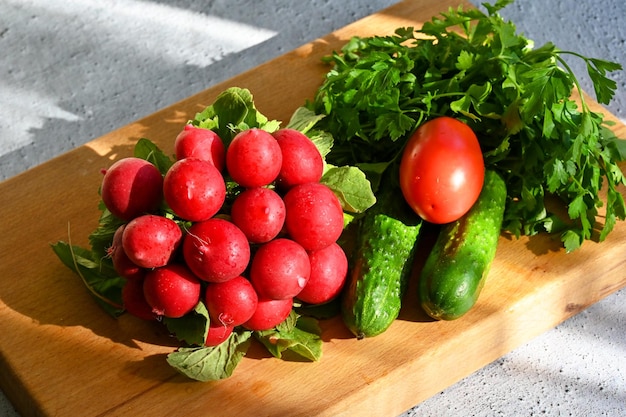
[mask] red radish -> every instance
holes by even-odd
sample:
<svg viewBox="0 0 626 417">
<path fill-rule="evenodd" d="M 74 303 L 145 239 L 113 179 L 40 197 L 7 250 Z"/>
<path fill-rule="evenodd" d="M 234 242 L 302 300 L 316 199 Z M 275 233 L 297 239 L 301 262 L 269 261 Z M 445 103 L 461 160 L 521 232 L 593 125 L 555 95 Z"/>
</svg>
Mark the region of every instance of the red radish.
<svg viewBox="0 0 626 417">
<path fill-rule="evenodd" d="M 120 276 L 129 280 L 140 280 L 144 278 L 146 272 L 145 269 L 132 262 L 125 252 L 122 245 L 122 237 L 126 224 L 119 226 L 114 235 L 110 252 L 112 263 L 115 270 Z"/>
<path fill-rule="evenodd" d="M 268 299 L 259 299 L 256 309 L 252 317 L 242 326 L 250 330 L 257 331 L 269 330 L 273 328 L 284 321 L 290 314 L 293 304 L 293 300 L 291 299 L 276 300 Z"/>
<path fill-rule="evenodd" d="M 136 279 L 138 280 L 128 280 L 122 289 L 122 299 L 125 310 L 130 314 L 145 320 L 157 320 L 157 315 L 152 311 L 152 307 L 146 301 L 143 290 L 143 280 Z"/>
<path fill-rule="evenodd" d="M 175 153 L 177 160 L 193 157 L 209 161 L 222 173 L 225 163 L 225 148 L 222 139 L 212 130 L 196 127 L 188 123 L 184 128 L 177 136 L 174 143 Z"/>
<path fill-rule="evenodd" d="M 252 128 L 241 132 L 236 135 L 231 142 L 226 152 L 226 168 L 233 180 L 242 186 L 247 188 L 264 186 L 273 182 L 279 174 L 282 162 L 282 155 L 278 144 L 273 136 L 266 131 L 256 128 Z"/>
<path fill-rule="evenodd" d="M 241 274 L 245 271 L 250 259 L 250 247 L 246 237 L 242 231 L 230 221 L 216 217 L 203 222 L 195 223 L 190 227 L 184 240 L 182 249 L 185 262 L 198 277 L 208 282 L 225 282 Z"/>
<path fill-rule="evenodd" d="M 217 346 L 226 341 L 230 336 L 234 330 L 234 326 L 225 326 L 219 323 L 215 325 L 211 323 L 209 326 L 208 332 L 205 341 L 205 346 Z"/>
<path fill-rule="evenodd" d="M 112 262 L 115 270 L 120 276 L 129 280 L 142 280 L 145 276 L 146 270 L 133 262 L 126 254 L 122 246 L 117 246 L 115 250 L 112 255 Z"/>
<path fill-rule="evenodd" d="M 311 272 L 309 280 L 303 290 L 298 294 L 297 298 L 305 303 L 314 304 L 322 304 L 332 300 L 338 296 L 342 289 L 346 279 L 348 268 L 348 261 L 345 252 L 336 242 L 324 248 L 316 251 L 309 252 L 309 257 L 311 265 Z"/>
<path fill-rule="evenodd" d="M 164 179 L 163 188 L 165 201 L 177 216 L 189 221 L 204 221 L 214 216 L 221 208 L 225 200 L 226 191 L 224 180 L 220 172 L 211 162 L 196 158 L 185 158 L 174 163 L 167 172 Z"/>
<path fill-rule="evenodd" d="M 278 238 L 264 244 L 258 248 L 252 260 L 250 270 L 250 279 L 260 298 L 273 299 L 289 299 L 294 297 L 305 287 L 310 275 L 310 263 L 307 252 L 299 244 L 292 240 L 284 238 Z"/>
<path fill-rule="evenodd" d="M 281 197 L 274 191 L 267 188 L 255 187 L 242 192 L 234 199 L 231 209 L 231 217 L 233 222 L 243 231 L 247 238 L 252 243 L 265 243 L 275 238 L 283 228 L 285 216 L 285 206 Z"/>
<path fill-rule="evenodd" d="M 118 227 L 114 233 L 111 243 L 111 245 L 107 250 L 107 254 L 111 256 L 112 256 L 115 251 L 116 247 L 121 247 L 122 243 L 122 237 L 124 229 L 126 225 L 127 224 L 123 224 Z"/>
<path fill-rule="evenodd" d="M 155 268 L 168 264 L 172 258 L 182 239 L 182 232 L 176 222 L 168 218 L 161 216 L 148 214 L 136 218 L 130 221 L 126 226 L 123 232 L 122 239 L 122 246 L 124 251 L 130 260 L 135 264 L 144 268 Z"/>
<path fill-rule="evenodd" d="M 221 324 L 223 326 L 237 326 L 242 324 L 248 320 L 255 311 L 258 301 L 258 296 L 251 283 L 245 277 L 238 276 L 225 282 L 215 283 L 209 283 L 206 288 L 205 297 L 205 302 L 212 322 Z"/>
<path fill-rule="evenodd" d="M 190 312 L 198 303 L 200 299 L 201 289 L 201 285 L 199 279 L 193 275 L 191 271 L 183 265 L 179 264 L 170 264 L 163 267 L 154 269 L 147 273 L 143 285 L 144 295 L 146 300 L 156 315 L 172 318 L 179 318 Z"/>
<path fill-rule="evenodd" d="M 276 181 L 278 186 L 282 189 L 286 190 L 296 185 L 311 182 L 319 182 L 323 174 L 324 164 L 321 154 L 313 142 L 305 135 L 299 131 L 287 128 L 284 128 L 272 133 L 281 149 L 282 157 L 282 163 L 280 171 Z"/>
<path fill-rule="evenodd" d="M 307 250 L 319 250 L 337 241 L 343 230 L 343 211 L 339 200 L 329 187 L 320 183 L 306 183 L 294 187 L 285 194 L 284 201 L 286 209 L 285 228 L 290 236 Z"/>
<path fill-rule="evenodd" d="M 128 221 L 142 214 L 148 213 L 157 209 L 162 199 L 163 178 L 160 172 L 154 165 L 147 161 L 136 157 L 129 157 L 118 160 L 104 173 L 101 189 L 101 196 L 104 204 L 113 215 L 123 220 Z"/>
</svg>

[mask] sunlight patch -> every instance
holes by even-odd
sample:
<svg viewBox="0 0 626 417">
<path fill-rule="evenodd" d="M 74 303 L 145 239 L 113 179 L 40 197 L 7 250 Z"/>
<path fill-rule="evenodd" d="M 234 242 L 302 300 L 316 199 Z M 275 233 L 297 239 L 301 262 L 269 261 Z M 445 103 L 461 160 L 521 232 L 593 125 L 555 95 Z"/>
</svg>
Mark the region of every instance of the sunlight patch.
<svg viewBox="0 0 626 417">
<path fill-rule="evenodd" d="M 6 154 L 31 143 L 31 131 L 42 128 L 46 120 L 52 118 L 72 122 L 81 120 L 80 116 L 62 109 L 52 97 L 47 97 L 40 92 L 14 87 L 0 83 L 0 89 L 3 93 L 3 98 L 0 102 L 0 114 L 4 115 L 0 122 L 0 156 Z"/>
</svg>

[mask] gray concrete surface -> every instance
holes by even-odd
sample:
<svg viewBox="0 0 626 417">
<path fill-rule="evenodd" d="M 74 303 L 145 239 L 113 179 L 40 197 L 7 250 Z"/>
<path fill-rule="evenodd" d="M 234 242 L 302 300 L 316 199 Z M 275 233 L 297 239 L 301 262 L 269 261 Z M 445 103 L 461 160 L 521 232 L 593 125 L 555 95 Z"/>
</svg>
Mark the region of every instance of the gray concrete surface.
<svg viewBox="0 0 626 417">
<path fill-rule="evenodd" d="M 197 92 L 393 3 L 393 0 L 314 0 L 306 2 L 225 0 L 63 0 L 0 0 L 0 181 L 8 178 L 70 149 Z M 626 416 L 626 292 L 622 290 L 408 411 L 402 417 L 433 416 Z M 522 32 L 540 44 L 550 40 L 565 49 L 626 64 L 626 3 L 622 0 L 518 0 L 502 12 L 504 16 L 514 21 Z M 626 121 L 626 76 L 622 71 L 615 76 L 619 93 L 608 109 Z M 0 394 L 0 417 L 18 417 L 7 398 Z M 580 62 L 571 61 L 587 92 L 590 86 Z"/>
</svg>

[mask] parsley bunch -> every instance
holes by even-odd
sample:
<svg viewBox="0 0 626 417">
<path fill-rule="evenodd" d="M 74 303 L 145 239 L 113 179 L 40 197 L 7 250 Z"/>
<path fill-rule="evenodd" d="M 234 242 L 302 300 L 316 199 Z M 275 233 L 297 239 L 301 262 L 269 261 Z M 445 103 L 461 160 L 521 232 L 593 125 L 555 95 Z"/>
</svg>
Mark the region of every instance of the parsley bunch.
<svg viewBox="0 0 626 417">
<path fill-rule="evenodd" d="M 517 32 L 514 24 L 503 20 L 498 11 L 514 0 L 499 0 L 493 5 L 483 4 L 487 13 L 477 10 L 452 9 L 425 23 L 421 29 L 398 28 L 393 36 L 354 37 L 341 50 L 325 58 L 332 66 L 310 106 L 317 112 L 326 115 L 320 127 L 331 132 L 335 138 L 335 145 L 327 160 L 337 164 L 383 164 L 392 162 L 400 155 L 408 137 L 423 121 L 442 115 L 457 117 L 470 125 L 479 138 L 487 167 L 498 171 L 507 181 L 508 197 L 503 229 L 517 236 L 545 231 L 559 234 L 567 251 L 575 250 L 599 228 L 598 240 L 604 240 L 618 219 L 626 218 L 624 199 L 616 187 L 626 182 L 617 162 L 626 159 L 625 144 L 610 131 L 602 115 L 589 109 L 576 77 L 563 57 L 569 55 L 585 60 L 598 103 L 607 104 L 612 98 L 617 85 L 606 74 L 621 69 L 619 64 L 560 50 L 551 42 L 535 49 L 532 41 Z M 547 209 L 547 200 L 555 196 L 565 203 L 567 215 L 559 217 Z M 601 206 L 605 206 L 605 224 L 597 226 L 596 221 Z M 602 186 L 606 186 L 606 204 L 599 194 Z M 575 92 L 579 100 L 571 98 Z"/>
</svg>

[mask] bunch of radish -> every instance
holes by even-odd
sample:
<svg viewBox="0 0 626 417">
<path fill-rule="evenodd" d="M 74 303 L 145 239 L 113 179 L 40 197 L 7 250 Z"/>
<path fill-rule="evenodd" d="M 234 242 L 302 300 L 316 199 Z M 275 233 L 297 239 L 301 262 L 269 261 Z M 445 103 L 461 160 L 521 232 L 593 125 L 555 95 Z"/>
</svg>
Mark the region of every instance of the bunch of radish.
<svg viewBox="0 0 626 417">
<path fill-rule="evenodd" d="M 101 190 L 102 201 L 108 210 L 123 222 L 115 234 L 109 253 L 116 272 L 127 280 L 122 292 L 124 307 L 129 313 L 147 320 L 184 317 L 202 301 L 206 306 L 210 320 L 205 346 L 216 346 L 226 340 L 237 326 L 256 331 L 271 329 L 287 318 L 296 300 L 305 304 L 321 304 L 334 300 L 345 282 L 348 266 L 346 255 L 337 242 L 343 230 L 344 220 L 341 204 L 330 188 L 320 182 L 324 168 L 323 158 L 313 142 L 300 131 L 284 128 L 271 133 L 256 127 L 240 131 L 227 146 L 214 131 L 188 124 L 174 140 L 175 160 L 164 175 L 151 162 L 133 156 L 118 160 L 104 174 Z"/>
</svg>

